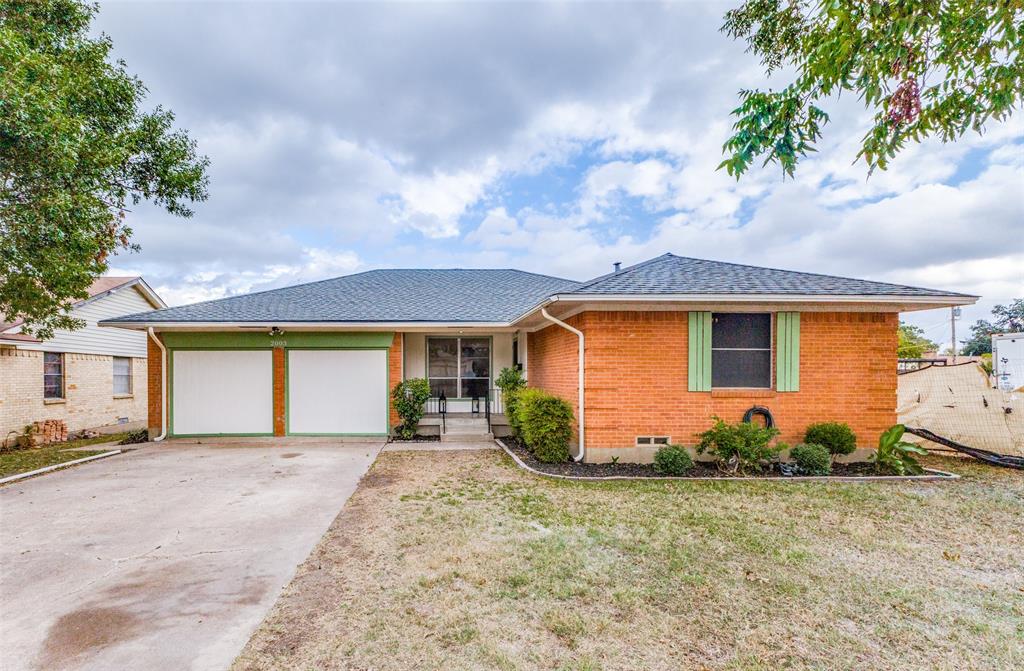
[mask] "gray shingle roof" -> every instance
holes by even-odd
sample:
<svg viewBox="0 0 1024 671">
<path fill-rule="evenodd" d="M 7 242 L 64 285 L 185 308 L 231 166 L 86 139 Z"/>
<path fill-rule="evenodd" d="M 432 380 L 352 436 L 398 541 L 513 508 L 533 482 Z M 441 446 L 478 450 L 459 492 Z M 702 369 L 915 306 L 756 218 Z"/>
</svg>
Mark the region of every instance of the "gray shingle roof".
<svg viewBox="0 0 1024 671">
<path fill-rule="evenodd" d="M 697 259 L 667 254 L 583 283 L 516 270 L 457 269 L 419 270 L 374 270 L 312 283 L 136 314 L 103 321 L 107 324 L 217 322 L 287 323 L 292 322 L 482 322 L 509 323 L 552 295 L 581 299 L 588 295 L 632 295 L 697 294 L 849 296 L 947 297 L 977 298 L 964 294 L 855 279 Z"/>
<path fill-rule="evenodd" d="M 571 290 L 578 282 L 516 270 L 425 269 L 421 270 L 374 270 L 317 282 L 169 308 L 107 320 L 103 323 L 190 322 L 509 322 L 554 293 Z"/>
<path fill-rule="evenodd" d="M 782 294 L 834 296 L 911 296 L 915 297 L 942 296 L 969 296 L 952 292 L 817 274 L 766 268 L 666 254 L 580 284 L 567 294 L 621 294 L 651 295 L 666 294 Z"/>
</svg>

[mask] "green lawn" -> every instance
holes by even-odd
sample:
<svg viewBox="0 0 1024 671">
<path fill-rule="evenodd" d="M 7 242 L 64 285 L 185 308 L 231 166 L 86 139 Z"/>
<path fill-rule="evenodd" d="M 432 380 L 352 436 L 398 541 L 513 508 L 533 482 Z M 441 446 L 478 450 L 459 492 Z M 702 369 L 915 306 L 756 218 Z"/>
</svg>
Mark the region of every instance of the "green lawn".
<svg viewBox="0 0 1024 671">
<path fill-rule="evenodd" d="M 70 461 L 105 452 L 115 448 L 106 448 L 98 450 L 74 450 L 68 449 L 115 441 L 119 441 L 126 437 L 128 433 L 119 433 L 91 438 L 54 444 L 36 448 L 22 449 L 0 452 L 0 478 Z"/>
<path fill-rule="evenodd" d="M 964 474 L 961 481 L 932 483 L 826 484 L 643 482 L 583 483 L 546 480 L 522 472 L 497 452 L 389 452 L 382 455 L 237 660 L 235 669 L 763 669 L 1024 669 L 1024 478 L 1021 473 L 951 458 L 927 458 L 927 465 Z"/>
</svg>

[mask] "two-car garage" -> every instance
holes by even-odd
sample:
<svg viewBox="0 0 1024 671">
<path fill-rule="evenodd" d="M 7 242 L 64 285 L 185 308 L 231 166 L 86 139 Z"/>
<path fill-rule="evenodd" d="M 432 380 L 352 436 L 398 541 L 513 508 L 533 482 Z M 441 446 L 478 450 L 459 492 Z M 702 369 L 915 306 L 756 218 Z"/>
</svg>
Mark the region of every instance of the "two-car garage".
<svg viewBox="0 0 1024 671">
<path fill-rule="evenodd" d="M 275 408 L 283 407 L 284 435 L 385 435 L 388 431 L 388 348 L 393 334 L 298 333 L 272 339 L 265 333 L 226 334 L 222 333 L 165 333 L 170 362 L 170 434 L 180 436 L 227 435 L 252 436 L 282 434 L 275 424 Z M 283 356 L 283 366 L 275 365 L 275 357 Z"/>
</svg>

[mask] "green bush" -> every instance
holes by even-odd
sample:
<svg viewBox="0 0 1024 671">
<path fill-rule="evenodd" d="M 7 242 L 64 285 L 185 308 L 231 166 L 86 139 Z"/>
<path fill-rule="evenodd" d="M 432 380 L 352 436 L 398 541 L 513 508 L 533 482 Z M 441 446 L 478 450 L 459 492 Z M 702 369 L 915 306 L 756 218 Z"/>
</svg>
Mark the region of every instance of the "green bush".
<svg viewBox="0 0 1024 671">
<path fill-rule="evenodd" d="M 923 473 L 923 469 L 912 455 L 914 454 L 925 455 L 928 451 L 919 446 L 902 440 L 905 430 L 904 424 L 897 424 L 885 431 L 880 437 L 877 451 L 869 457 L 869 461 L 873 462 L 877 471 L 884 474 L 895 475 L 918 475 Z"/>
<path fill-rule="evenodd" d="M 822 422 L 809 425 L 805 431 L 804 442 L 808 444 L 823 445 L 833 457 L 852 453 L 856 448 L 857 441 L 856 436 L 848 424 L 837 422 Z"/>
<path fill-rule="evenodd" d="M 428 381 L 422 378 L 411 378 L 397 384 L 392 391 L 392 404 L 402 423 L 394 430 L 398 436 L 405 439 L 409 439 L 415 436 L 418 425 L 424 414 L 424 406 L 430 395 L 430 389 Z"/>
<path fill-rule="evenodd" d="M 542 390 L 534 388 L 524 388 L 515 392 L 515 421 L 523 441 L 538 460 L 548 463 L 563 462 L 569 460 L 569 442 L 572 436 L 573 412 L 569 403 Z"/>
<path fill-rule="evenodd" d="M 503 368 L 495 381 L 495 385 L 502 390 L 502 399 L 504 412 L 513 436 L 521 440 L 521 432 L 515 414 L 518 392 L 525 387 L 526 381 L 519 369 L 515 368 Z"/>
<path fill-rule="evenodd" d="M 800 474 L 818 476 L 831 474 L 831 454 L 824 445 L 809 443 L 795 445 L 790 451 L 790 457 L 796 464 Z"/>
<path fill-rule="evenodd" d="M 777 455 L 781 448 L 768 445 L 779 432 L 778 429 L 765 427 L 752 422 L 740 422 L 736 424 L 728 424 L 716 416 L 714 427 L 698 435 L 700 442 L 697 449 L 698 453 L 710 452 L 718 457 L 721 469 L 730 473 L 742 472 L 748 469 L 760 470 L 764 461 L 768 460 Z"/>
<path fill-rule="evenodd" d="M 664 446 L 657 450 L 654 457 L 653 465 L 656 472 L 663 475 L 674 476 L 682 476 L 694 467 L 693 461 L 685 447 L 678 445 L 670 445 Z"/>
</svg>

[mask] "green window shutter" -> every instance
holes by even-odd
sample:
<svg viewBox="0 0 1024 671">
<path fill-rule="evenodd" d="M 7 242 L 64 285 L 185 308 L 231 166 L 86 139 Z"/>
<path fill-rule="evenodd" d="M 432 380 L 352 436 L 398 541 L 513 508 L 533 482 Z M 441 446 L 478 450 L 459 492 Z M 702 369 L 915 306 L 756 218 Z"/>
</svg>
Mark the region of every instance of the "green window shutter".
<svg viewBox="0 0 1024 671">
<path fill-rule="evenodd" d="M 688 312 L 688 391 L 711 391 L 711 352 L 712 312 Z"/>
<path fill-rule="evenodd" d="M 776 391 L 781 392 L 794 392 L 799 391 L 800 339 L 800 312 L 779 312 L 776 316 L 777 329 L 776 350 L 777 354 L 776 367 Z"/>
</svg>

